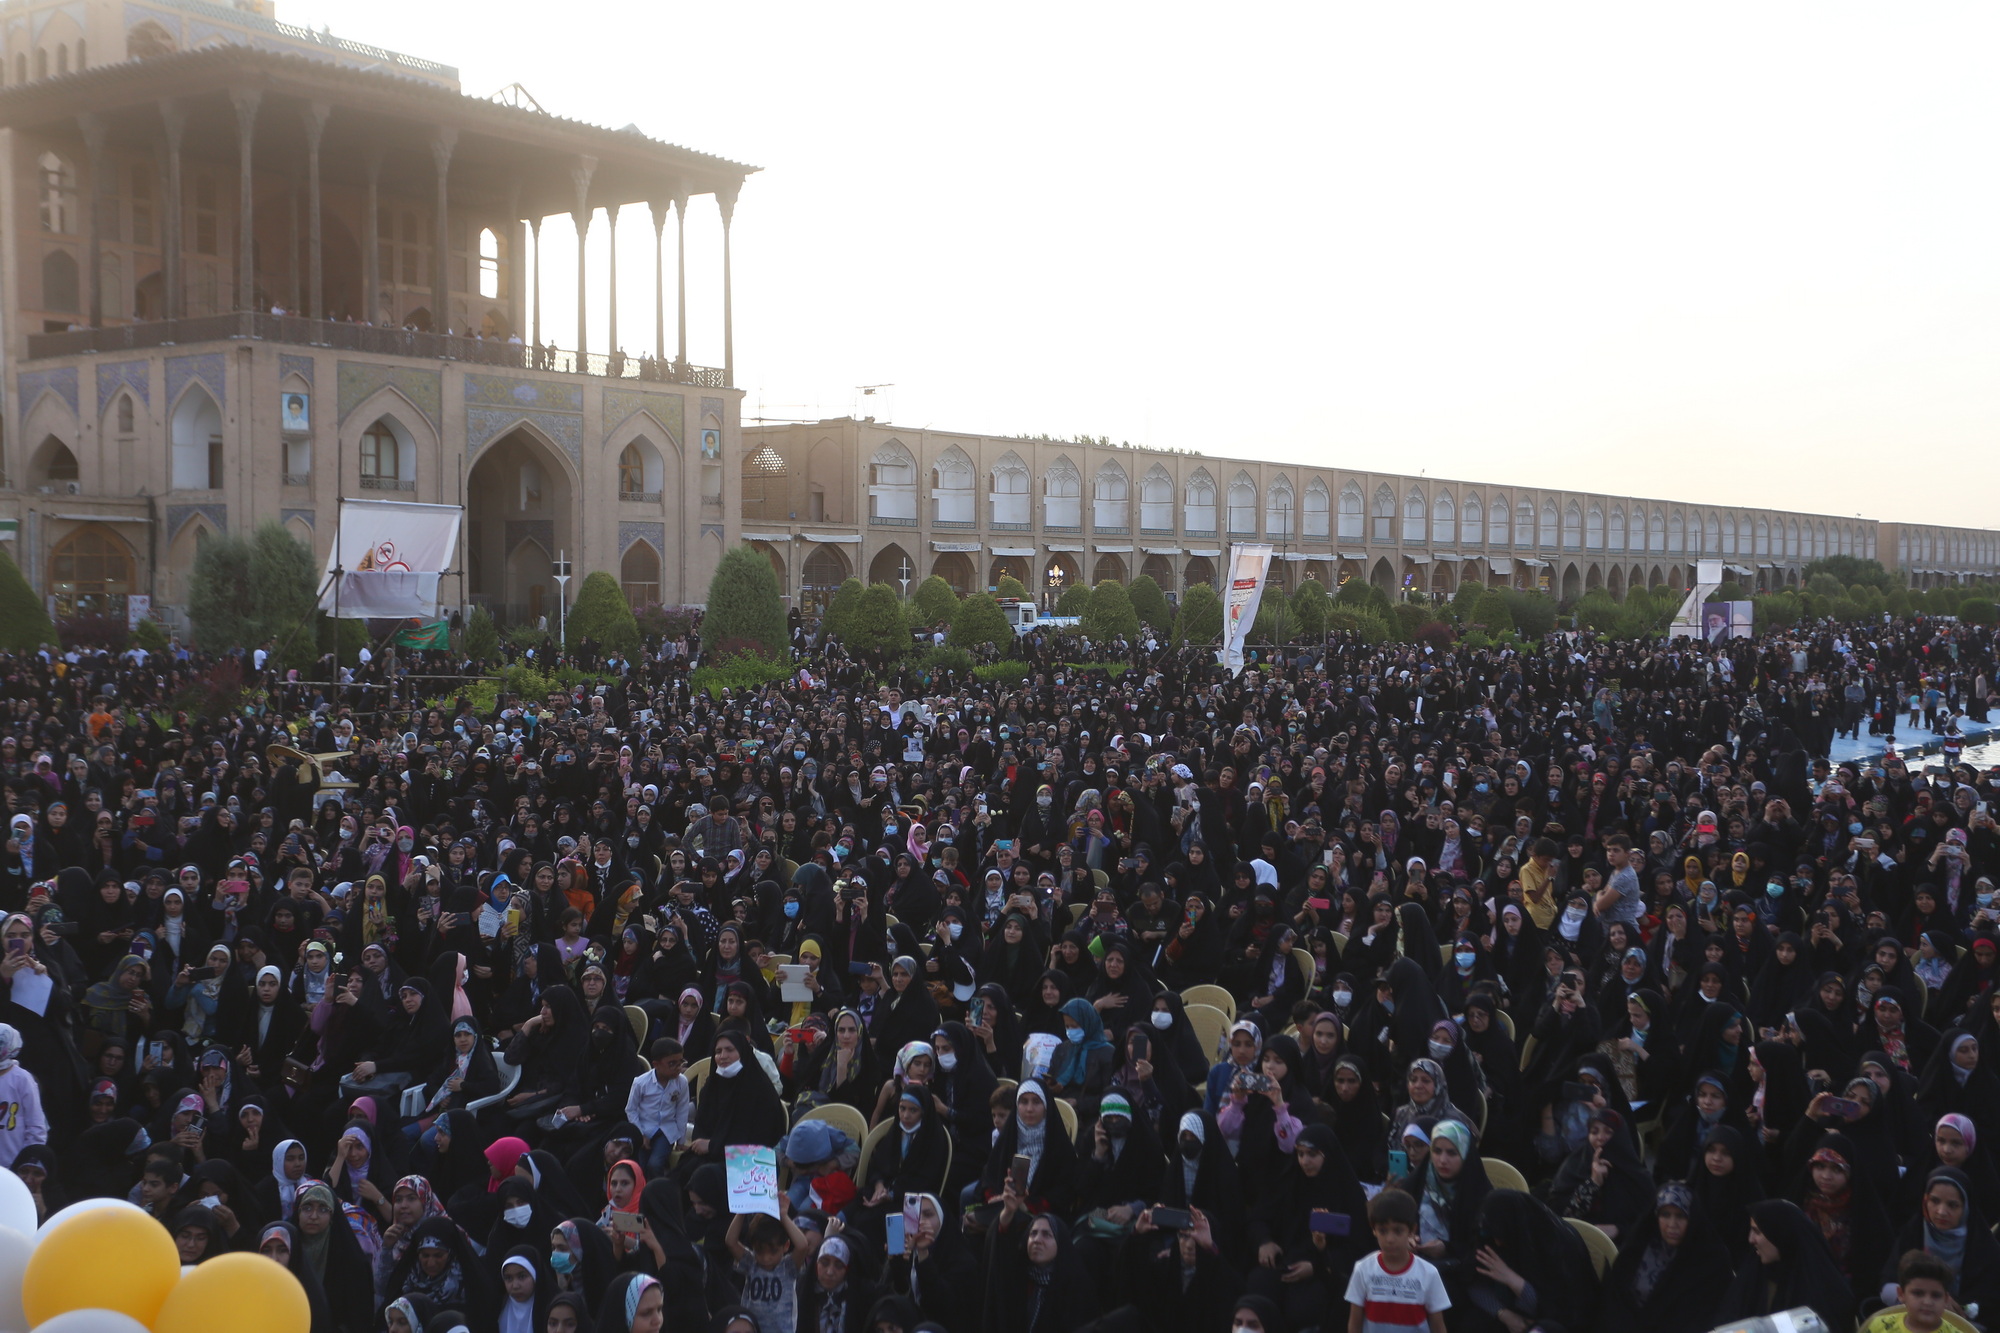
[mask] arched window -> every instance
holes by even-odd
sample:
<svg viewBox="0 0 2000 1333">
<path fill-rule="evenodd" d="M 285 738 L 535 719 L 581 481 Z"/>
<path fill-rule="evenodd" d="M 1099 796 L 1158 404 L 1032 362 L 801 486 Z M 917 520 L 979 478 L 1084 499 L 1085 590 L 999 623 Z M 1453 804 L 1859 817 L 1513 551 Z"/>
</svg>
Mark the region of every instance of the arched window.
<svg viewBox="0 0 2000 1333">
<path fill-rule="evenodd" d="M 1212 536 L 1217 532 L 1217 496 L 1215 483 L 1205 469 L 1198 469 L 1188 479 L 1185 490 L 1185 535 L 1192 537 L 1197 535 Z"/>
<path fill-rule="evenodd" d="M 500 262 L 498 238 L 491 229 L 482 229 L 479 236 L 479 293 L 482 298 L 495 299 L 500 296 Z"/>
<path fill-rule="evenodd" d="M 1485 540 L 1485 515 L 1481 499 L 1477 492 L 1469 492 L 1464 499 L 1461 517 L 1461 541 L 1468 545 L 1478 545 Z"/>
<path fill-rule="evenodd" d="M 1738 553 L 1746 556 L 1754 554 L 1754 528 L 1752 519 L 1746 515 L 1737 519 Z"/>
<path fill-rule="evenodd" d="M 385 421 L 377 421 L 363 433 L 360 450 L 360 473 L 364 480 L 371 479 L 395 479 L 401 476 L 401 455 L 400 442 Z"/>
<path fill-rule="evenodd" d="M 1516 547 L 1522 549 L 1534 547 L 1536 539 L 1536 516 L 1533 503 L 1530 499 L 1524 498 L 1516 504 L 1514 542 Z"/>
<path fill-rule="evenodd" d="M 1156 464 L 1148 470 L 1141 482 L 1140 509 L 1140 524 L 1142 531 L 1172 533 L 1175 528 L 1173 509 L 1174 497 L 1173 479 L 1163 466 Z"/>
<path fill-rule="evenodd" d="M 1582 513 L 1579 505 L 1573 501 L 1566 503 L 1563 514 L 1563 543 L 1566 549 L 1576 550 L 1581 546 L 1582 532 Z"/>
<path fill-rule="evenodd" d="M 1123 467 L 1115 459 L 1107 462 L 1097 472 L 1093 485 L 1092 529 L 1120 534 L 1129 530 L 1129 480 Z"/>
<path fill-rule="evenodd" d="M 1228 531 L 1232 534 L 1248 535 L 1257 532 L 1256 520 L 1257 494 L 1256 487 L 1246 472 L 1239 472 L 1230 484 L 1228 494 Z"/>
<path fill-rule="evenodd" d="M 1760 515 L 1756 520 L 1755 526 L 1756 554 L 1760 556 L 1767 556 L 1771 554 L 1769 521 L 1764 517 Z"/>
<path fill-rule="evenodd" d="M 1379 485 L 1371 503 L 1371 538 L 1376 543 L 1392 543 L 1395 539 L 1394 526 L 1397 509 L 1395 497 L 1387 482 Z"/>
<path fill-rule="evenodd" d="M 972 526 L 976 520 L 975 469 L 969 456 L 954 444 L 948 447 L 938 456 L 935 466 L 935 484 L 933 492 L 934 518 L 939 522 Z"/>
<path fill-rule="evenodd" d="M 39 211 L 42 231 L 58 234 L 75 234 L 78 222 L 76 173 L 73 165 L 65 158 L 53 152 L 44 152 L 37 158 L 41 185 Z"/>
<path fill-rule="evenodd" d="M 213 256 L 219 254 L 219 226 L 218 193 L 214 177 L 197 173 L 193 186 L 194 208 L 194 248 L 198 254 Z"/>
<path fill-rule="evenodd" d="M 1433 501 L 1432 512 L 1431 541 L 1438 546 L 1447 547 L 1457 543 L 1456 505 L 1449 492 L 1440 491 Z"/>
<path fill-rule="evenodd" d="M 1715 513 L 1711 512 L 1703 517 L 1703 530 L 1702 553 L 1713 557 L 1722 553 L 1721 531 L 1720 520 Z"/>
<path fill-rule="evenodd" d="M 627 444 L 621 451 L 618 460 L 618 487 L 621 499 L 646 502 L 659 502 L 664 488 L 664 469 L 662 457 L 643 436 Z"/>
<path fill-rule="evenodd" d="M 1544 548 L 1553 549 L 1559 545 L 1558 522 L 1558 512 L 1556 502 L 1551 498 L 1543 500 L 1540 517 L 1539 544 Z"/>
<path fill-rule="evenodd" d="M 1504 494 L 1492 496 L 1488 513 L 1488 542 L 1490 546 L 1503 547 L 1509 545 L 1512 539 L 1510 524 L 1510 503 Z"/>
<path fill-rule="evenodd" d="M 1424 544 L 1427 525 L 1427 503 L 1420 488 L 1412 487 L 1404 498 L 1401 539 L 1404 544 Z"/>
<path fill-rule="evenodd" d="M 171 481 L 174 489 L 214 489 L 222 486 L 222 423 L 219 409 L 205 391 L 198 387 L 189 390 L 176 407 L 171 422 Z"/>
<path fill-rule="evenodd" d="M 891 440 L 879 447 L 871 458 L 869 469 L 869 516 L 871 522 L 913 526 L 917 518 L 917 471 L 914 457 L 899 441 Z"/>
<path fill-rule="evenodd" d="M 620 583 L 628 603 L 635 608 L 659 602 L 662 564 L 660 554 L 643 538 L 629 547 L 621 560 Z"/>
<path fill-rule="evenodd" d="M 1272 482 L 1266 493 L 1265 533 L 1269 536 L 1278 537 L 1290 536 L 1294 529 L 1295 494 L 1288 479 L 1281 475 Z"/>
<path fill-rule="evenodd" d="M 1626 544 L 1626 518 L 1624 509 L 1622 505 L 1613 507 L 1609 520 L 1608 545 L 1611 551 L 1624 551 Z"/>
<path fill-rule="evenodd" d="M 1303 517 L 1303 535 L 1310 539 L 1326 539 L 1330 534 L 1330 497 L 1327 485 L 1323 479 L 1315 477 L 1309 482 L 1304 496 Z"/>
<path fill-rule="evenodd" d="M 121 434 L 131 434 L 135 429 L 135 409 L 133 397 L 130 393 L 119 394 L 116 410 L 116 429 Z"/>
<path fill-rule="evenodd" d="M 1024 462 L 1012 451 L 1008 451 L 995 465 L 992 471 L 990 496 L 991 522 L 996 526 L 1022 528 L 1030 525 L 1030 473 Z"/>
<path fill-rule="evenodd" d="M 1597 503 L 1592 503 L 1587 511 L 1585 533 L 1585 545 L 1588 550 L 1603 550 L 1605 540 L 1605 521 L 1603 509 Z"/>
<path fill-rule="evenodd" d="M 93 524 L 79 528 L 56 543 L 50 558 L 50 591 L 54 598 L 56 616 L 63 619 L 83 612 L 122 616 L 134 581 L 134 562 L 130 550 L 120 538 L 101 526 Z"/>
<path fill-rule="evenodd" d="M 37 450 L 31 465 L 31 472 L 37 481 L 52 483 L 74 482 L 80 478 L 76 457 L 67 444 L 54 435 L 49 435 Z"/>
<path fill-rule="evenodd" d="M 1673 553 L 1683 553 L 1685 546 L 1684 520 L 1681 512 L 1676 510 L 1669 516 L 1668 535 L 1668 550 Z"/>
<path fill-rule="evenodd" d="M 1664 551 L 1665 545 L 1666 526 L 1664 512 L 1655 508 L 1651 513 L 1649 523 L 1648 550 L 1655 553 Z"/>
<path fill-rule="evenodd" d="M 1358 486 L 1351 481 L 1343 485 L 1339 502 L 1340 506 L 1337 530 L 1339 539 L 1345 541 L 1361 541 L 1365 539 L 1365 509 L 1363 497 Z"/>
<path fill-rule="evenodd" d="M 1081 473 L 1067 457 L 1059 457 L 1044 473 L 1044 526 L 1074 531 L 1081 529 Z"/>
</svg>

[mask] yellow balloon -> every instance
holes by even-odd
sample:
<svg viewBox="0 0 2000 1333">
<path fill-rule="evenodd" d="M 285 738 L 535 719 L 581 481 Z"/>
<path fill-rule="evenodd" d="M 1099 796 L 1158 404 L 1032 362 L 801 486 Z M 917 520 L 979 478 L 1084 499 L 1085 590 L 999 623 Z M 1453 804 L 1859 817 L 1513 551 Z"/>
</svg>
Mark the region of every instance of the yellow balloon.
<svg viewBox="0 0 2000 1333">
<path fill-rule="evenodd" d="M 67 1312 L 80 1309 L 110 1309 L 149 1325 L 180 1278 L 180 1256 L 171 1235 L 157 1221 L 136 1208 L 99 1208 L 75 1215 L 38 1237 L 22 1285 L 22 1306 L 29 1328 Z"/>
<path fill-rule="evenodd" d="M 153 1333 L 308 1333 L 311 1317 L 308 1297 L 297 1279 L 286 1267 L 258 1253 L 236 1252 L 202 1262 L 176 1284 L 150 1324 Z"/>
</svg>

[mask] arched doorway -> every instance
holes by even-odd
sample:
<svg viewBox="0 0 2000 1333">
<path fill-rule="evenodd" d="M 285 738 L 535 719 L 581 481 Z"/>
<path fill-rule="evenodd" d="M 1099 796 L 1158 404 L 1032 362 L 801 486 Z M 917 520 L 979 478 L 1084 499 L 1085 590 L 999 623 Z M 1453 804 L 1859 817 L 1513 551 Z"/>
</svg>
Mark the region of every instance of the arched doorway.
<svg viewBox="0 0 2000 1333">
<path fill-rule="evenodd" d="M 621 559 L 620 572 L 620 584 L 629 604 L 635 608 L 659 603 L 661 599 L 661 581 L 662 563 L 660 555 L 649 542 L 642 539 L 634 542 Z"/>
<path fill-rule="evenodd" d="M 907 590 L 906 585 L 914 583 L 916 566 L 902 546 L 892 543 L 879 552 L 870 563 L 868 578 L 870 584 L 885 583 L 900 594 Z"/>
<path fill-rule="evenodd" d="M 1386 557 L 1377 560 L 1370 573 L 1370 580 L 1385 592 L 1394 595 L 1397 590 L 1396 572 Z"/>
<path fill-rule="evenodd" d="M 936 555 L 933 562 L 932 574 L 943 579 L 959 597 L 964 597 L 973 591 L 974 572 L 971 561 L 964 552 L 944 552 Z"/>
<path fill-rule="evenodd" d="M 49 592 L 55 603 L 56 620 L 82 614 L 112 616 L 122 625 L 126 612 L 126 598 L 135 583 L 134 557 L 123 539 L 102 524 L 86 524 L 60 539 L 52 549 L 49 567 Z"/>
<path fill-rule="evenodd" d="M 579 557 L 570 469 L 566 458 L 528 428 L 518 428 L 481 451 L 467 479 L 467 545 L 468 599 L 487 607 L 501 624 L 532 624 L 545 615 L 552 628 L 558 621 L 553 562 L 559 555 L 574 561 Z"/>
<path fill-rule="evenodd" d="M 766 556 L 776 576 L 780 589 L 790 589 L 785 554 L 775 544 L 764 541 L 756 541 L 751 543 L 753 548 Z"/>
<path fill-rule="evenodd" d="M 1608 573 L 1606 585 L 1607 590 L 1613 598 L 1622 601 L 1625 595 L 1624 571 L 1621 567 L 1613 565 Z"/>
<path fill-rule="evenodd" d="M 989 568 L 989 585 L 996 591 L 1002 578 L 1012 578 L 1027 588 L 1029 580 L 1029 570 L 1026 558 L 1019 556 L 995 556 Z"/>
<path fill-rule="evenodd" d="M 1563 600 L 1573 600 L 1582 594 L 1582 577 L 1576 564 L 1569 564 L 1562 575 L 1561 596 Z"/>
<path fill-rule="evenodd" d="M 815 548 L 806 560 L 802 568 L 799 598 L 802 613 L 821 614 L 841 584 L 849 577 L 850 569 L 846 557 L 837 545 L 824 544 Z"/>
<path fill-rule="evenodd" d="M 1065 589 L 1076 584 L 1081 576 L 1076 560 L 1069 553 L 1055 553 L 1050 556 L 1044 571 L 1044 600 L 1052 606 Z"/>
<path fill-rule="evenodd" d="M 1207 584 L 1212 587 L 1216 583 L 1214 565 L 1210 557 L 1202 556 L 1194 556 L 1189 559 L 1186 566 L 1184 588 L 1189 588 L 1196 584 Z"/>
<path fill-rule="evenodd" d="M 1172 562 L 1166 557 L 1161 555 L 1149 555 L 1143 563 L 1141 571 L 1142 575 L 1152 578 L 1164 592 L 1171 594 L 1178 590 L 1174 579 Z"/>
<path fill-rule="evenodd" d="M 1127 582 L 1125 560 L 1116 554 L 1102 554 L 1098 558 L 1094 567 L 1092 581 L 1093 585 L 1107 581 L 1122 583 Z"/>
</svg>

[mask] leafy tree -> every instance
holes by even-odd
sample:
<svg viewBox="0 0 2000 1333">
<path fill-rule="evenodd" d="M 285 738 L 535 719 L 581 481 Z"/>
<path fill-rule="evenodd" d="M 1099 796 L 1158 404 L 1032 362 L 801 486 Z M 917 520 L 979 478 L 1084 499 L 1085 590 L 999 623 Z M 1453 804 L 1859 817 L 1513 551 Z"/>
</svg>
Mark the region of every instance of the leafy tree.
<svg viewBox="0 0 2000 1333">
<path fill-rule="evenodd" d="M 1846 554 L 1837 554 L 1815 560 L 1805 565 L 1804 574 L 1808 582 L 1819 573 L 1829 573 L 1843 585 L 1862 583 L 1874 587 L 1886 595 L 1896 589 L 1896 579 L 1879 561 Z"/>
<path fill-rule="evenodd" d="M 0 648 L 17 653 L 33 652 L 44 644 L 55 646 L 58 637 L 43 600 L 34 593 L 9 553 L 0 549 Z"/>
<path fill-rule="evenodd" d="M 1142 574 L 1129 585 L 1127 591 L 1130 602 L 1141 624 L 1163 631 L 1171 625 L 1173 612 L 1156 580 L 1149 575 Z"/>
<path fill-rule="evenodd" d="M 1546 635 L 1554 629 L 1557 616 L 1557 607 L 1553 597 L 1538 591 L 1517 591 L 1509 594 L 1509 604 L 1514 626 L 1524 638 L 1536 639 Z"/>
<path fill-rule="evenodd" d="M 995 597 L 1025 601 L 1030 599 L 1027 588 L 1010 574 L 1003 574 L 996 585 Z"/>
<path fill-rule="evenodd" d="M 1739 583 L 1732 578 L 1721 584 L 1711 596 L 1709 600 L 1718 601 L 1736 601 L 1751 600 L 1749 592 Z"/>
<path fill-rule="evenodd" d="M 233 648 L 252 649 L 272 639 L 282 640 L 280 647 L 289 657 L 311 639 L 297 633 L 314 617 L 317 598 L 317 572 L 310 551 L 280 525 L 267 522 L 247 538 L 229 533 L 214 537 L 200 546 L 190 577 L 188 611 L 195 645 L 215 653 Z"/>
<path fill-rule="evenodd" d="M 484 606 L 475 606 L 467 623 L 463 643 L 465 655 L 474 661 L 486 662 L 498 659 L 500 644 L 498 632 L 492 617 Z"/>
<path fill-rule="evenodd" d="M 134 645 L 149 652 L 162 652 L 169 646 L 169 637 L 165 629 L 156 617 L 148 616 L 142 619 L 132 634 L 132 641 Z"/>
<path fill-rule="evenodd" d="M 864 586 L 857 577 L 850 576 L 839 586 L 830 602 L 824 620 L 824 638 L 830 642 L 844 639 L 865 590 Z"/>
<path fill-rule="evenodd" d="M 1801 594 L 1786 590 L 1756 599 L 1753 611 L 1753 624 L 1775 628 L 1785 628 L 1796 624 L 1803 613 Z"/>
<path fill-rule="evenodd" d="M 1485 591 L 1485 585 L 1476 580 L 1467 580 L 1459 584 L 1451 600 L 1451 606 L 1454 617 L 1461 623 L 1466 623 L 1478 601 Z"/>
<path fill-rule="evenodd" d="M 1292 599 L 1291 608 L 1299 635 L 1314 640 L 1320 639 L 1326 632 L 1327 617 L 1335 605 L 1318 579 L 1309 578 L 1302 581 Z"/>
<path fill-rule="evenodd" d="M 1414 641 L 1417 631 L 1434 620 L 1431 608 L 1413 601 L 1398 602 L 1393 608 L 1393 617 L 1390 622 L 1399 641 L 1406 642 Z"/>
<path fill-rule="evenodd" d="M 841 640 L 844 647 L 852 654 L 880 661 L 902 656 L 913 645 L 903 605 L 895 589 L 886 583 L 874 583 L 863 592 Z"/>
<path fill-rule="evenodd" d="M 1513 618 L 1507 591 L 1497 587 L 1489 587 L 1481 591 L 1471 610 L 1467 623 L 1483 626 L 1488 632 L 1497 635 L 1513 627 Z"/>
<path fill-rule="evenodd" d="M 588 638 L 602 648 L 633 652 L 639 648 L 641 640 L 636 620 L 621 586 L 608 571 L 598 570 L 586 576 L 575 602 L 568 612 L 564 622 L 565 631 L 572 645 Z"/>
<path fill-rule="evenodd" d="M 928 626 L 948 624 L 959 605 L 959 598 L 949 583 L 940 576 L 934 574 L 921 583 L 911 600 L 921 615 L 921 624 Z"/>
<path fill-rule="evenodd" d="M 1613 629 L 1620 617 L 1621 607 L 1603 588 L 1588 593 L 1578 601 L 1575 610 L 1576 621 L 1579 627 L 1598 632 L 1607 632 Z"/>
<path fill-rule="evenodd" d="M 1807 590 L 1822 597 L 1831 598 L 1845 596 L 1846 588 L 1844 581 L 1830 572 L 1822 571 L 1807 576 L 1804 586 Z"/>
<path fill-rule="evenodd" d="M 1335 598 L 1336 604 L 1369 610 L 1381 617 L 1386 625 L 1390 616 L 1392 603 L 1388 593 L 1365 578 L 1351 576 L 1341 587 Z"/>
<path fill-rule="evenodd" d="M 789 637 L 782 593 L 768 557 L 747 545 L 739 545 L 724 554 L 709 585 L 702 633 L 704 657 L 712 653 L 719 660 L 745 650 L 774 661 L 789 658 Z"/>
<path fill-rule="evenodd" d="M 1222 630 L 1224 608 L 1212 584 L 1196 583 L 1184 595 L 1172 630 L 1176 642 L 1197 647 L 1217 643 Z"/>
<path fill-rule="evenodd" d="M 1335 605 L 1328 613 L 1328 632 L 1354 635 L 1366 646 L 1377 646 L 1390 641 L 1394 635 L 1387 622 L 1372 610 L 1348 605 Z"/>
<path fill-rule="evenodd" d="M 1062 616 L 1070 616 L 1081 617 L 1086 613 L 1093 595 L 1093 590 L 1086 584 L 1079 582 L 1066 587 L 1058 599 L 1055 614 Z"/>
<path fill-rule="evenodd" d="M 2000 614 L 1996 612 L 1996 604 L 1991 598 L 1980 596 L 1966 597 L 1960 604 L 1957 613 L 1961 621 L 1978 626 L 1989 626 L 1995 623 Z"/>
<path fill-rule="evenodd" d="M 1012 644 L 1016 635 L 993 594 L 975 593 L 961 602 L 947 635 L 947 647 L 971 650 L 990 644 L 1005 648 Z"/>
<path fill-rule="evenodd" d="M 1081 629 L 1094 641 L 1107 642 L 1122 634 L 1129 642 L 1138 635 L 1140 620 L 1124 584 L 1108 579 L 1099 583 L 1092 592 L 1088 604 L 1082 614 Z"/>
</svg>

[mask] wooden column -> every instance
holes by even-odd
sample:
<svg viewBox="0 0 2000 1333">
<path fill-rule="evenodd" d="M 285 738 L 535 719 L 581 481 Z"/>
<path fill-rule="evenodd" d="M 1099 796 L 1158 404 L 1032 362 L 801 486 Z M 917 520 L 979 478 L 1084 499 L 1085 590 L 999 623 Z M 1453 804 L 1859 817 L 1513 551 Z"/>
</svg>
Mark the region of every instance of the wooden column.
<svg viewBox="0 0 2000 1333">
<path fill-rule="evenodd" d="M 593 214 L 588 202 L 589 185 L 597 163 L 595 156 L 582 155 L 571 169 L 575 201 L 572 216 L 577 235 L 577 298 L 576 349 L 579 360 L 577 370 L 582 371 L 582 359 L 587 351 L 587 278 L 586 245 Z"/>
<path fill-rule="evenodd" d="M 731 262 L 731 223 L 741 181 L 736 181 L 717 189 L 716 196 L 723 223 L 723 331 L 725 384 L 731 386 L 735 383 L 733 372 L 733 312 Z"/>
<path fill-rule="evenodd" d="M 304 108 L 302 114 L 307 143 L 307 237 L 308 259 L 307 316 L 323 321 L 329 317 L 324 303 L 323 258 L 322 186 L 320 168 L 320 152 L 323 132 L 331 110 L 330 104 L 315 101 Z M 370 214 L 367 237 L 372 251 L 374 217 Z"/>
<path fill-rule="evenodd" d="M 161 237 L 164 317 L 177 320 L 185 315 L 183 268 L 183 208 L 181 162 L 181 148 L 186 122 L 185 112 L 176 99 L 168 98 L 159 102 L 164 139 L 164 193 Z"/>
<path fill-rule="evenodd" d="M 450 286 L 450 234 L 448 224 L 448 189 L 449 169 L 458 134 L 454 127 L 440 127 L 434 131 L 431 142 L 437 189 L 435 208 L 432 331 L 445 333 L 451 329 Z"/>
<path fill-rule="evenodd" d="M 82 210 L 86 236 L 84 274 L 85 309 L 89 328 L 102 327 L 103 294 L 101 288 L 101 231 L 99 214 L 102 195 L 102 180 L 106 143 L 106 128 L 101 118 L 93 113 L 83 113 L 76 118 L 86 149 L 84 195 Z"/>
<path fill-rule="evenodd" d="M 239 223 L 237 239 L 237 285 L 235 309 L 253 311 L 256 307 L 255 280 L 253 148 L 254 130 L 262 94 L 257 89 L 230 89 L 230 98 L 236 115 L 239 143 Z"/>
</svg>

